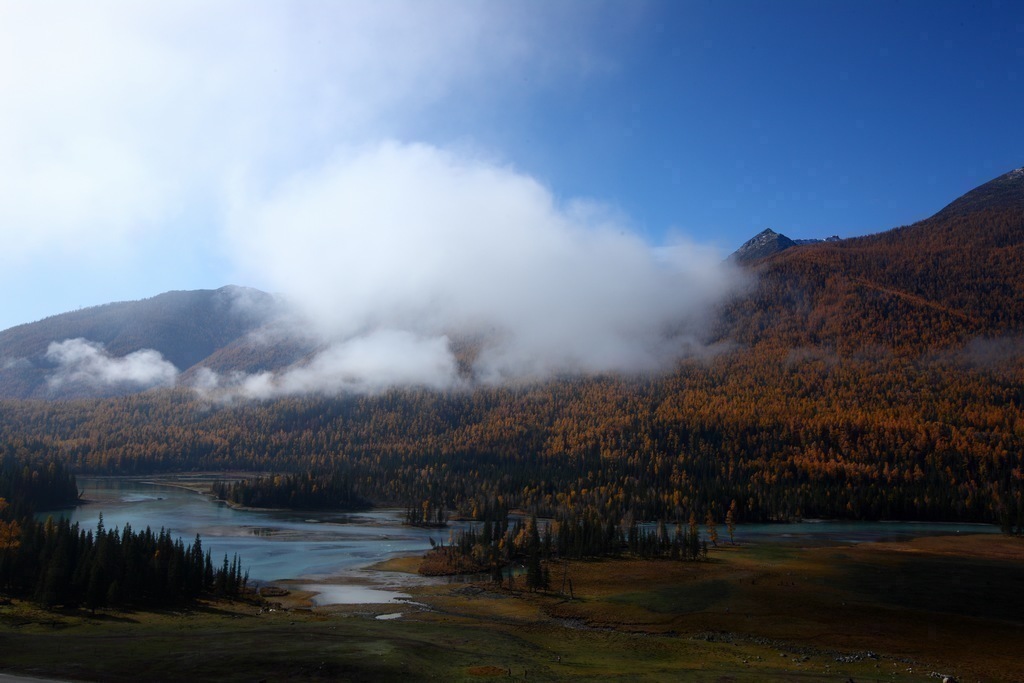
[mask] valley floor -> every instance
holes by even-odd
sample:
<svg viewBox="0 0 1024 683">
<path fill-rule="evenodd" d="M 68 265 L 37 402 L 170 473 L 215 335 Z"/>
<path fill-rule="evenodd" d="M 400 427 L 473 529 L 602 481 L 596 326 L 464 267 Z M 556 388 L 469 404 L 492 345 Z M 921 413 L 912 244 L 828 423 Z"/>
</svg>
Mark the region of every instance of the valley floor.
<svg viewBox="0 0 1024 683">
<path fill-rule="evenodd" d="M 413 588 L 410 604 L 311 608 L 304 593 L 271 598 L 275 609 L 254 603 L 209 603 L 188 612 L 46 612 L 18 602 L 0 606 L 0 668 L 10 672 L 77 680 L 447 680 L 500 680 L 887 681 L 936 680 L 934 673 L 964 681 L 1024 681 L 1024 539 L 981 535 L 923 538 L 908 542 L 805 548 L 773 545 L 721 546 L 703 563 L 615 560 L 550 565 L 553 593 L 540 594 L 494 589 L 487 583 L 456 583 Z M 395 571 L 415 570 L 415 558 L 388 564 Z"/>
</svg>

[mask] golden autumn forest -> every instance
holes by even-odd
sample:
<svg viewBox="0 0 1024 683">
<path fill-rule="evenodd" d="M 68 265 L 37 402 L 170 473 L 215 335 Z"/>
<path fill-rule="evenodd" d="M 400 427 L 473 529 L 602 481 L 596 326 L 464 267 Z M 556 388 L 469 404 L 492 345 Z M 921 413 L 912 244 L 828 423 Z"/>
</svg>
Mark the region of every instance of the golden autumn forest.
<svg viewBox="0 0 1024 683">
<path fill-rule="evenodd" d="M 469 392 L 393 389 L 377 395 L 295 397 L 221 405 L 208 403 L 186 389 L 167 389 L 114 397 L 70 400 L 5 400 L 0 407 L 0 441 L 6 457 L 32 463 L 60 461 L 79 473 L 129 474 L 238 469 L 283 475 L 303 473 L 308 497 L 317 480 L 343 482 L 350 500 L 404 506 L 430 504 L 473 519 L 494 506 L 552 518 L 587 517 L 616 524 L 632 520 L 684 522 L 692 516 L 723 521 L 731 506 L 738 521 L 784 520 L 802 517 L 996 522 L 1019 532 L 1024 526 L 1024 175 L 1015 170 L 969 193 L 926 221 L 867 237 L 803 245 L 746 264 L 753 275 L 751 288 L 724 306 L 707 344 L 715 352 L 681 362 L 668 374 L 576 376 L 510 387 L 481 387 Z M 291 491 L 291 505 L 302 506 L 303 493 Z M 276 479 L 295 487 L 297 477 Z"/>
</svg>

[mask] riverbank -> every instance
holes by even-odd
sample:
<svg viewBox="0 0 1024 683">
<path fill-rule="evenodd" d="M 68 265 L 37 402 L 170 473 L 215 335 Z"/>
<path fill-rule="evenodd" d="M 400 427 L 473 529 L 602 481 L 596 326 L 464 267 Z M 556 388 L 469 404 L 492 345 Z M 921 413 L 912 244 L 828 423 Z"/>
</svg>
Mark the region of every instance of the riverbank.
<svg viewBox="0 0 1024 683">
<path fill-rule="evenodd" d="M 18 605 L 0 606 L 0 668 L 67 679 L 138 680 L 216 679 L 230 681 L 297 678 L 348 680 L 478 680 L 495 674 L 511 680 L 660 680 L 925 681 L 933 672 L 966 680 L 1024 681 L 1019 664 L 1019 644 L 1024 628 L 1024 539 L 981 535 L 923 538 L 910 541 L 807 548 L 770 544 L 713 548 L 709 562 L 606 560 L 549 566 L 555 591 L 543 594 L 495 589 L 489 584 L 438 583 L 407 588 L 415 607 L 391 605 L 281 606 L 274 608 L 243 603 L 206 603 L 191 611 L 148 614 L 113 612 L 47 612 Z M 373 567 L 401 574 L 415 571 L 416 558 L 393 558 Z M 574 599 L 559 593 L 564 579 L 572 582 Z"/>
<path fill-rule="evenodd" d="M 907 541 L 801 548 L 777 544 L 718 547 L 707 562 L 612 560 L 549 565 L 553 591 L 546 593 L 501 590 L 486 583 L 412 591 L 431 610 L 402 617 L 427 623 L 450 620 L 491 624 L 508 632 L 539 631 L 555 634 L 546 647 L 563 667 L 606 666 L 609 672 L 621 667 L 625 652 L 612 653 L 582 645 L 605 643 L 602 634 L 626 634 L 644 639 L 642 649 L 658 653 L 655 678 L 672 670 L 690 677 L 709 669 L 741 679 L 792 679 L 921 680 L 935 673 L 961 680 L 1024 681 L 1017 644 L 1024 633 L 1024 539 L 990 535 L 924 537 Z M 671 660 L 695 640 L 708 644 L 700 664 Z M 389 564 L 397 571 L 415 570 L 411 561 Z M 636 671 L 653 673 L 646 664 Z"/>
</svg>

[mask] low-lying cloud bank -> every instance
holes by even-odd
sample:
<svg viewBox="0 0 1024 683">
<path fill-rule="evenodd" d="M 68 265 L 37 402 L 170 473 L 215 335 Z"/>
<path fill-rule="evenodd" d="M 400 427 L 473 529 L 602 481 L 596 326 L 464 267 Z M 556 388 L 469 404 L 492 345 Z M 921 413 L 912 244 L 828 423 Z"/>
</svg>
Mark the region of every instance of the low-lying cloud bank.
<svg viewBox="0 0 1024 683">
<path fill-rule="evenodd" d="M 307 394 L 377 393 L 392 387 L 411 386 L 441 390 L 452 388 L 458 384 L 457 369 L 446 338 L 424 339 L 406 331 L 383 330 L 331 345 L 316 354 L 308 361 L 279 372 L 218 374 L 204 367 L 196 373 L 190 385 L 203 396 L 229 400 L 237 398 L 268 399 L 284 396 Z"/>
<path fill-rule="evenodd" d="M 111 357 L 101 345 L 81 338 L 51 343 L 45 358 L 57 367 L 47 379 L 54 388 L 72 383 L 101 388 L 117 385 L 145 388 L 186 383 L 204 395 L 225 400 L 307 394 L 376 393 L 392 387 L 419 387 L 441 390 L 544 380 L 565 375 L 662 372 L 682 357 L 708 352 L 703 343 L 717 306 L 743 284 L 743 277 L 713 249 L 683 241 L 669 245 L 650 245 L 620 213 L 593 201 L 560 199 L 533 177 L 480 156 L 426 145 L 389 142 L 338 151 L 330 163 L 296 175 L 275 187 L 248 194 L 240 184 L 229 219 L 231 252 L 244 273 L 279 293 L 273 302 L 239 288 L 237 305 L 268 322 L 248 338 L 252 349 L 280 346 L 272 353 L 255 352 L 254 358 L 303 359 L 287 367 L 251 374 L 194 369 L 184 377 L 154 349 L 144 349 L 120 358 Z"/>
<path fill-rule="evenodd" d="M 205 375 L 201 385 L 259 397 L 306 392 L 372 391 L 407 384 L 443 389 L 470 382 L 494 383 L 543 379 L 565 373 L 661 371 L 697 345 L 714 306 L 735 291 L 742 278 L 711 249 L 686 242 L 655 248 L 637 235 L 626 219 L 603 205 L 582 200 L 561 201 L 533 177 L 483 158 L 430 146 L 389 141 L 355 150 L 341 150 L 330 164 L 289 179 L 274 191 L 254 198 L 239 192 L 231 220 L 231 244 L 237 260 L 249 272 L 266 280 L 295 307 L 305 333 L 314 336 L 323 350 L 303 366 L 278 374 L 227 378 Z M 460 372 L 454 346 L 472 346 L 468 372 Z"/>
<path fill-rule="evenodd" d="M 706 317 L 739 281 L 713 250 L 692 244 L 649 245 L 627 219 L 600 202 L 556 196 L 543 181 L 468 147 L 517 137 L 521 130 L 498 130 L 510 109 L 523 111 L 568 82 L 575 88 L 620 68 L 607 41 L 625 39 L 647 10 L 573 1 L 556 3 L 377 2 L 307 3 L 225 0 L 212 9 L 207 3 L 58 3 L 0 3 L 0 42 L 18 68 L 0 69 L 0 228 L 6 243 L 0 258 L 17 282 L 43 270 L 16 265 L 42 259 L 65 270 L 89 264 L 89 283 L 111 278 L 109 263 L 135 264 L 136 277 L 215 267 L 287 299 L 295 313 L 262 338 L 266 345 L 300 337 L 299 348 L 319 350 L 296 367 L 253 375 L 177 369 L 151 349 L 116 358 L 85 339 L 56 341 L 48 353 L 51 385 L 150 387 L 188 381 L 204 392 L 259 397 L 311 392 L 374 392 L 393 386 L 455 387 L 543 379 L 567 373 L 659 371 L 701 344 Z M 418 145 L 390 138 L 428 140 Z M 444 148 L 454 138 L 465 146 Z"/>
<path fill-rule="evenodd" d="M 137 388 L 149 388 L 159 386 L 171 386 L 177 381 L 178 369 L 157 351 L 150 349 L 139 350 L 122 357 L 111 357 L 101 344 L 80 338 L 50 343 L 45 356 L 47 360 L 56 364 L 56 369 L 46 378 L 50 387 L 56 388 L 72 384 L 78 384 L 93 388 L 101 388 L 119 385 L 130 385 Z"/>
</svg>

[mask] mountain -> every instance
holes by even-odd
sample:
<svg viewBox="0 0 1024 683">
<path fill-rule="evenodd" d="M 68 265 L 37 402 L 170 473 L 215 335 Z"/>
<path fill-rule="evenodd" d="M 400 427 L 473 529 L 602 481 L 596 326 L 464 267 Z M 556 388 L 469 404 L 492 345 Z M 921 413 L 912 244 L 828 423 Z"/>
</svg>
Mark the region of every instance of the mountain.
<svg viewBox="0 0 1024 683">
<path fill-rule="evenodd" d="M 842 240 L 838 235 L 834 235 L 827 238 L 810 238 L 794 239 L 793 242 L 798 246 L 826 242 L 834 242 Z"/>
<path fill-rule="evenodd" d="M 767 228 L 729 257 L 754 274 L 752 287 L 723 308 L 716 327 L 706 339 L 754 349 L 821 349 L 837 353 L 888 352 L 915 356 L 991 338 L 1016 339 L 1024 335 L 1024 169 L 1016 169 L 974 189 L 922 222 L 866 237 L 798 242 Z M 200 380 L 203 367 L 224 376 L 281 369 L 307 360 L 316 349 L 315 342 L 290 334 L 281 321 L 282 306 L 273 296 L 257 290 L 230 286 L 215 290 L 169 292 L 141 301 L 113 303 L 57 315 L 0 332 L 0 398 L 60 398 L 117 395 Z M 473 354 L 473 347 L 461 350 L 460 363 Z"/>
<path fill-rule="evenodd" d="M 717 336 L 744 344 L 794 348 L 822 347 L 843 353 L 878 348 L 910 355 L 965 344 L 976 338 L 1020 336 L 1024 328 L 1024 171 L 1018 168 L 970 191 L 925 221 L 874 235 L 788 248 L 748 262 L 757 280 L 752 290 L 726 307 Z"/>
<path fill-rule="evenodd" d="M 107 395 L 148 388 L 173 375 L 174 371 L 185 371 L 224 349 L 234 348 L 237 355 L 250 346 L 246 341 L 251 333 L 261 328 L 274 318 L 277 305 L 273 296 L 255 289 L 227 286 L 216 290 L 172 291 L 145 300 L 112 303 L 52 316 L 36 322 L 17 326 L 0 332 L 0 398 L 47 398 L 92 395 Z M 160 353 L 160 358 L 153 354 L 130 356 L 147 349 Z M 59 374 L 73 365 L 73 372 Z M 119 359 L 123 365 L 111 364 Z"/>
<path fill-rule="evenodd" d="M 837 235 L 824 239 L 791 239 L 784 235 L 776 232 L 769 228 L 762 231 L 746 242 L 730 255 L 726 260 L 742 265 L 746 265 L 789 249 L 793 247 L 824 242 L 833 242 L 841 240 Z"/>
<path fill-rule="evenodd" d="M 730 255 L 727 260 L 742 264 L 746 264 L 779 253 L 798 244 L 784 235 L 777 233 L 768 227 L 746 242 Z"/>
<path fill-rule="evenodd" d="M 740 522 L 808 517 L 996 522 L 1024 534 L 1024 208 L 1024 177 L 1009 174 L 971 192 L 927 220 L 876 235 L 789 247 L 746 263 L 751 287 L 724 306 L 705 353 L 681 361 L 669 371 L 638 376 L 609 373 L 509 385 L 482 382 L 472 391 L 433 391 L 417 387 L 338 395 L 300 390 L 265 400 L 211 403 L 187 389 L 138 392 L 110 383 L 105 391 L 125 394 L 92 401 L 0 401 L 0 455 L 9 452 L 63 460 L 81 472 L 112 474 L 193 471 L 312 472 L 318 485 L 350 482 L 363 497 L 394 506 L 443 505 L 471 519 L 501 507 L 568 521 L 560 528 L 596 538 L 623 519 L 672 521 L 718 517 L 735 508 Z M 63 395 L 68 366 L 88 376 L 137 377 L 146 369 L 159 385 L 169 377 L 163 356 L 145 355 L 141 343 L 174 359 L 181 340 L 204 339 L 189 358 L 215 350 L 176 378 L 214 366 L 221 374 L 280 363 L 303 353 L 302 344 L 281 344 L 272 312 L 228 324 L 241 312 L 230 292 L 187 293 L 78 312 L 14 330 L 36 344 L 12 364 L 36 368 L 34 396 Z M 53 352 L 52 341 L 87 334 L 108 344 L 102 351 L 79 342 Z M 308 495 L 309 488 L 281 477 L 282 494 Z M 180 298 L 189 323 L 150 310 L 172 310 Z M 113 310 L 111 329 L 88 322 Z M 323 371 L 324 366 L 301 365 L 300 379 Z M 119 347 L 130 328 L 137 337 Z"/>
<path fill-rule="evenodd" d="M 997 209 L 1024 209 L 1024 167 L 1010 171 L 967 193 L 954 201 L 940 211 L 935 217 L 950 218 L 956 216 L 964 216 L 980 211 Z"/>
</svg>

